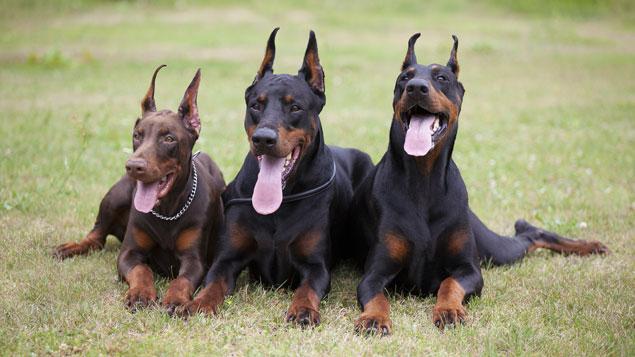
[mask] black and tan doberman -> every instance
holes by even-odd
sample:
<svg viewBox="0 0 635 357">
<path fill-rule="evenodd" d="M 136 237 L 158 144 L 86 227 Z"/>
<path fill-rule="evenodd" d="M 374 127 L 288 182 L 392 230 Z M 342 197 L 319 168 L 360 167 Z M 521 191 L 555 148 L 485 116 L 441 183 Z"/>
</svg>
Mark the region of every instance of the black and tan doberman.
<svg viewBox="0 0 635 357">
<path fill-rule="evenodd" d="M 197 312 L 213 314 L 234 288 L 237 276 L 245 267 L 249 267 L 252 278 L 273 286 L 286 285 L 296 290 L 285 320 L 304 326 L 320 323 L 319 303 L 330 287 L 330 269 L 334 260 L 346 254 L 350 240 L 345 232 L 348 225 L 347 216 L 355 188 L 372 166 L 369 156 L 353 149 L 344 149 L 326 145 L 319 115 L 325 103 L 324 72 L 320 64 L 315 34 L 311 31 L 302 66 L 297 75 L 273 74 L 273 65 L 275 54 L 275 28 L 268 41 L 265 56 L 253 83 L 245 92 L 246 112 L 244 123 L 251 149 L 245 159 L 242 167 L 223 195 L 226 217 L 225 231 L 221 235 L 215 260 L 205 279 L 205 287 L 182 312 L 186 315 Z"/>
<path fill-rule="evenodd" d="M 394 113 L 390 130 L 389 147 L 382 159 L 356 192 L 353 209 L 356 213 L 356 226 L 361 234 L 359 247 L 368 246 L 369 251 L 365 264 L 365 272 L 357 290 L 359 303 L 363 311 L 356 323 L 356 330 L 365 333 L 390 334 L 392 325 L 389 314 L 389 305 L 383 290 L 390 284 L 404 290 L 423 295 L 436 294 L 437 300 L 431 319 L 439 328 L 465 320 L 466 313 L 463 303 L 471 296 L 480 294 L 483 284 L 480 267 L 481 261 L 488 260 L 498 265 L 513 263 L 537 248 L 547 248 L 561 253 L 584 255 L 608 252 L 607 247 L 596 241 L 572 240 L 533 226 L 522 220 L 516 221 L 516 235 L 512 238 L 500 236 L 488 229 L 469 208 L 467 191 L 458 168 L 451 157 L 458 128 L 458 120 L 464 93 L 463 85 L 458 81 L 459 69 L 457 58 L 458 41 L 456 36 L 447 65 L 419 65 L 413 47 L 420 34 L 416 34 L 409 39 L 407 53 L 395 85 L 393 103 Z"/>
<path fill-rule="evenodd" d="M 169 312 L 173 312 L 174 308 L 190 301 L 192 294 L 201 281 L 210 264 L 214 242 L 224 220 L 221 196 L 225 184 L 220 170 L 208 155 L 203 153 L 193 154 L 192 149 L 199 135 L 201 127 L 197 104 L 197 95 L 201 77 L 199 69 L 188 87 L 177 112 L 166 110 L 157 111 L 154 98 L 155 81 L 161 66 L 154 71 L 150 87 L 142 102 L 142 115 L 135 123 L 133 133 L 133 153 L 125 165 L 127 173 L 112 187 L 102 200 L 94 227 L 88 235 L 79 242 L 66 243 L 57 247 L 54 254 L 62 259 L 104 248 L 107 235 L 113 235 L 123 242 L 117 262 L 119 275 L 130 285 L 125 302 L 132 310 L 155 302 L 157 295 L 154 285 L 153 271 L 163 276 L 176 277 L 170 284 L 162 302 Z"/>
</svg>

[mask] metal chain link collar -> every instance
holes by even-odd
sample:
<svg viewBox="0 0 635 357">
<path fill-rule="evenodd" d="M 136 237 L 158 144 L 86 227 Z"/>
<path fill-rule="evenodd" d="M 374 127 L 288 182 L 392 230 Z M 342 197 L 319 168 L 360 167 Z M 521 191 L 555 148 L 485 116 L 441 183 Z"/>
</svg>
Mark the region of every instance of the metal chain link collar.
<svg viewBox="0 0 635 357">
<path fill-rule="evenodd" d="M 153 210 L 150 211 L 154 216 L 162 220 L 169 221 L 173 221 L 178 219 L 187 211 L 194 199 L 196 194 L 197 188 L 197 171 L 195 162 L 193 157 L 192 162 L 193 174 L 193 178 L 192 189 L 188 197 L 187 201 L 180 211 L 174 215 L 169 217 L 161 215 Z M 197 152 L 194 157 L 198 154 Z"/>
</svg>

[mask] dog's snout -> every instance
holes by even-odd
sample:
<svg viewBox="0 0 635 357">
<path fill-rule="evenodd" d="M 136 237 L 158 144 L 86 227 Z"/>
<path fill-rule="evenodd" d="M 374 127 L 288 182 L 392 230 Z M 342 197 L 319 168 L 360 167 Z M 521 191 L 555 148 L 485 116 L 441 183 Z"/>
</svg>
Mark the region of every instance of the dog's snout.
<svg viewBox="0 0 635 357">
<path fill-rule="evenodd" d="M 427 95 L 429 92 L 429 82 L 423 79 L 411 79 L 406 86 L 406 90 L 408 94 L 414 96 Z"/>
<path fill-rule="evenodd" d="M 271 148 L 277 144 L 278 138 L 278 132 L 270 128 L 263 127 L 255 130 L 253 134 L 251 139 L 254 145 L 258 149 L 266 149 Z"/>
<path fill-rule="evenodd" d="M 135 176 L 142 175 L 146 172 L 147 168 L 147 161 L 143 159 L 129 159 L 125 165 L 127 173 Z"/>
</svg>

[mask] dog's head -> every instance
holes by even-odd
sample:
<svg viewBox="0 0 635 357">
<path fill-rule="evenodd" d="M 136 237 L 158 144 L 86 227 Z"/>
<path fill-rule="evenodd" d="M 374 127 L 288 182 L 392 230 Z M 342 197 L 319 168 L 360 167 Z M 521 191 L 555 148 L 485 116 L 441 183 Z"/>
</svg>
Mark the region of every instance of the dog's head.
<svg viewBox="0 0 635 357">
<path fill-rule="evenodd" d="M 196 73 L 187 89 L 177 112 L 166 110 L 157 111 L 154 97 L 156 76 L 160 69 L 166 66 L 162 65 L 156 69 L 152 77 L 150 86 L 141 104 L 142 114 L 135 123 L 133 133 L 133 153 L 126 163 L 127 174 L 138 182 L 134 202 L 135 208 L 141 212 L 149 212 L 164 197 L 171 191 L 175 183 L 187 180 L 189 174 L 191 151 L 199 135 L 201 126 L 197 105 L 197 95 L 200 82 L 200 68 Z"/>
<path fill-rule="evenodd" d="M 418 32 L 409 39 L 407 53 L 395 85 L 393 103 L 394 119 L 399 121 L 406 135 L 404 150 L 411 156 L 425 156 L 436 147 L 442 147 L 449 136 L 455 135 L 464 92 L 463 86 L 458 80 L 459 68 L 457 57 L 458 38 L 452 35 L 454 42 L 449 59 L 446 65 L 433 64 L 427 65 L 418 65 L 413 46 L 420 35 Z"/>
<path fill-rule="evenodd" d="M 246 111 L 244 124 L 250 145 L 250 151 L 259 160 L 260 170 L 259 179 L 254 190 L 254 206 L 259 213 L 266 214 L 272 213 L 279 207 L 282 195 L 282 189 L 289 178 L 296 174 L 297 168 L 316 138 L 319 126 L 319 115 L 325 103 L 324 72 L 320 64 L 315 33 L 311 31 L 302 65 L 297 75 L 281 74 L 273 74 L 273 64 L 275 56 L 275 36 L 279 28 L 275 28 L 269 37 L 264 58 L 253 82 L 245 91 Z"/>
</svg>

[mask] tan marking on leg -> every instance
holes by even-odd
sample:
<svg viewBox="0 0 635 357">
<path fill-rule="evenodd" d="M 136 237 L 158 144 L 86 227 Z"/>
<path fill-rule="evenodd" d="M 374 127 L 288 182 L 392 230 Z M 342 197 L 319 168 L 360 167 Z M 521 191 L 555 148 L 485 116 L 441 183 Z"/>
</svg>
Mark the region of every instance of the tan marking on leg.
<svg viewBox="0 0 635 357">
<path fill-rule="evenodd" d="M 406 239 L 399 235 L 393 233 L 389 233 L 384 236 L 384 240 L 386 248 L 389 254 L 392 259 L 398 262 L 404 262 L 408 256 L 410 249 L 409 243 Z"/>
<path fill-rule="evenodd" d="M 381 292 L 376 295 L 363 306 L 363 311 L 359 318 L 355 321 L 355 328 L 357 332 L 369 333 L 370 332 L 376 332 L 384 335 L 388 335 L 392 333 L 392 322 L 390 318 L 390 305 L 384 294 Z"/>
<path fill-rule="evenodd" d="M 156 300 L 157 296 L 155 286 L 154 288 L 153 274 L 151 270 L 147 265 L 139 264 L 134 267 L 125 275 L 124 279 L 128 283 L 129 287 L 126 297 L 126 305 L 132 309 L 136 309 L 137 304 L 143 307 L 147 306 Z"/>
<path fill-rule="evenodd" d="M 307 257 L 314 253 L 322 237 L 322 233 L 319 231 L 311 231 L 295 239 L 292 244 L 292 248 L 294 253 L 302 257 Z"/>
<path fill-rule="evenodd" d="M 181 232 L 178 237 L 175 244 L 177 251 L 181 252 L 189 249 L 195 245 L 201 237 L 202 230 L 199 228 L 191 228 Z"/>
<path fill-rule="evenodd" d="M 461 285 L 453 277 L 449 277 L 442 281 L 442 282 L 437 293 L 437 301 L 433 309 L 433 321 L 440 329 L 444 328 L 446 324 L 453 324 L 464 321 L 466 315 L 466 311 L 462 304 L 465 297 L 465 291 Z"/>
<path fill-rule="evenodd" d="M 447 252 L 451 255 L 458 255 L 463 251 L 464 247 L 467 242 L 469 238 L 469 233 L 464 230 L 459 230 L 450 234 L 447 239 Z"/>
<path fill-rule="evenodd" d="M 232 247 L 236 250 L 242 252 L 255 249 L 257 243 L 249 231 L 245 228 L 235 223 L 230 225 L 229 232 L 229 236 Z"/>
<path fill-rule="evenodd" d="M 95 229 L 90 232 L 79 242 L 70 242 L 62 244 L 56 247 L 54 251 L 54 256 L 60 259 L 65 259 L 77 255 L 87 254 L 92 251 L 97 250 L 101 250 L 103 247 L 105 242 L 105 238 L 99 229 Z"/>
<path fill-rule="evenodd" d="M 209 315 L 213 315 L 217 313 L 218 308 L 223 302 L 227 293 L 228 289 L 227 285 L 224 279 L 220 278 L 209 284 L 199 292 L 195 299 L 183 306 L 183 308 L 178 310 L 179 315 L 184 316 L 188 316 L 197 313 L 201 313 Z"/>
<path fill-rule="evenodd" d="M 151 249 L 155 244 L 155 243 L 146 232 L 138 228 L 133 226 L 132 229 L 132 236 L 135 242 L 139 248 L 146 251 Z"/>
<path fill-rule="evenodd" d="M 179 306 L 189 302 L 194 291 L 194 286 L 186 277 L 180 276 L 173 280 L 172 280 L 165 295 L 163 299 L 163 305 L 165 306 L 174 305 Z"/>
<path fill-rule="evenodd" d="M 305 280 L 296 290 L 292 302 L 288 310 L 286 320 L 289 322 L 294 322 L 303 325 L 318 325 L 320 322 L 319 307 L 320 299 L 315 292 Z"/>
<path fill-rule="evenodd" d="M 609 254 L 610 250 L 605 245 L 598 241 L 574 240 L 570 240 L 562 241 L 558 243 L 554 243 L 537 240 L 528 248 L 528 252 L 532 252 L 539 248 L 544 248 L 563 254 L 568 255 L 573 254 L 581 256 L 587 256 L 593 254 Z"/>
</svg>

